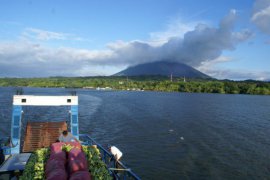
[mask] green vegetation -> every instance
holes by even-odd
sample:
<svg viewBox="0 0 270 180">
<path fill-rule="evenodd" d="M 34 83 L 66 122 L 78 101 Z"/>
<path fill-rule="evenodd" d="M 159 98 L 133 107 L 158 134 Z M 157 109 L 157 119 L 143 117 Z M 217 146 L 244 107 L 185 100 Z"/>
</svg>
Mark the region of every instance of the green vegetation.
<svg viewBox="0 0 270 180">
<path fill-rule="evenodd" d="M 89 170 L 91 173 L 93 179 L 96 180 L 111 180 L 113 179 L 110 175 L 106 165 L 101 159 L 99 149 L 93 146 L 82 146 L 83 151 L 86 155 L 86 156 L 88 163 Z"/>
<path fill-rule="evenodd" d="M 76 88 L 96 88 L 98 87 L 103 88 L 108 87 L 117 90 L 139 90 L 156 91 L 179 92 L 206 93 L 216 93 L 239 94 L 251 94 L 270 95 L 270 82 L 255 81 L 251 80 L 245 81 L 217 80 L 213 79 L 186 79 L 186 82 L 184 82 L 183 78 L 176 78 L 171 82 L 168 77 L 162 76 L 140 76 L 136 77 L 71 77 L 61 77 L 39 78 L 0 78 L 0 86 L 29 87 L 53 87 Z"/>
<path fill-rule="evenodd" d="M 19 178 L 23 180 L 36 179 L 41 180 L 45 179 L 45 165 L 48 158 L 49 158 L 50 152 L 49 148 L 41 148 L 33 153 L 30 157 L 25 167 L 23 174 L 23 175 Z"/>
<path fill-rule="evenodd" d="M 69 152 L 74 148 L 76 148 L 69 144 L 64 144 L 62 147 L 62 151 L 64 151 L 68 153 Z"/>
</svg>

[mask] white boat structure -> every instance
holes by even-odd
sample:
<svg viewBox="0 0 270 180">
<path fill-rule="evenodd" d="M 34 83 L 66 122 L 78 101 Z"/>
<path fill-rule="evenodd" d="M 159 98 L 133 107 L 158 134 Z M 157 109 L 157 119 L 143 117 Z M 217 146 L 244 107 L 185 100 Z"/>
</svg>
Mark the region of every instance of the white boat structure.
<svg viewBox="0 0 270 180">
<path fill-rule="evenodd" d="M 72 172 L 74 176 L 74 173 L 87 175 L 82 179 L 133 179 L 137 180 L 140 179 L 132 170 L 128 168 L 114 157 L 107 149 L 103 147 L 87 134 L 79 134 L 78 96 L 44 96 L 22 95 L 13 95 L 13 103 L 11 127 L 11 136 L 2 138 L 0 151 L 2 158 L 0 162 L 0 179 L 54 179 L 47 176 L 48 168 L 47 164 L 51 158 L 58 159 L 51 153 L 55 152 L 54 147 L 59 146 L 56 141 L 59 135 L 63 130 L 68 129 L 76 138 L 80 140 L 80 144 L 62 144 L 58 154 L 63 154 L 62 151 L 65 151 L 68 165 L 70 160 L 69 154 L 73 151 L 77 151 L 80 147 L 80 152 L 84 152 L 84 156 L 88 164 L 84 172 L 79 171 L 79 173 Z M 23 106 L 66 106 L 70 107 L 69 114 L 69 120 L 60 122 L 52 122 L 48 120 L 45 122 L 27 122 L 27 124 L 22 124 L 23 112 Z M 68 168 L 66 177 L 60 176 L 65 179 L 73 179 L 71 172 L 70 167 L 75 168 L 72 163 Z M 102 178 L 99 173 L 104 173 L 107 174 L 106 178 Z M 76 155 L 74 162 L 79 163 Z M 26 127 L 25 132 L 21 128 Z M 103 172 L 101 170 L 103 167 Z"/>
</svg>

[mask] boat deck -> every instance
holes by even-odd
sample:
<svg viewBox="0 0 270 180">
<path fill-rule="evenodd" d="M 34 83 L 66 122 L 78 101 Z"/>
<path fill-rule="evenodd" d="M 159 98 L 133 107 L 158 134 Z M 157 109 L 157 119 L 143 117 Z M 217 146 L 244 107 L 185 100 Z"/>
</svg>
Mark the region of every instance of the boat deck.
<svg viewBox="0 0 270 180">
<path fill-rule="evenodd" d="M 57 140 L 62 131 L 67 129 L 67 123 L 65 122 L 28 122 L 27 124 L 24 142 L 23 145 L 22 152 L 33 152 L 39 148 L 48 147 Z"/>
<path fill-rule="evenodd" d="M 27 162 L 31 154 L 32 153 L 23 153 L 19 154 L 15 154 L 11 156 L 9 156 L 5 163 L 0 167 L 0 173 L 8 171 L 20 170 L 24 170 L 25 165 Z M 1 176 L 0 178 L 1 180 Z"/>
</svg>

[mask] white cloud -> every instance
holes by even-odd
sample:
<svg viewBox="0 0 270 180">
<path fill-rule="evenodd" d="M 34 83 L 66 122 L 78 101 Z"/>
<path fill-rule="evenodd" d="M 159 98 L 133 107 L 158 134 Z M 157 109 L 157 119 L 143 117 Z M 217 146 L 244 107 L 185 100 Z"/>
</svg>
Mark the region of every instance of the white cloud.
<svg viewBox="0 0 270 180">
<path fill-rule="evenodd" d="M 182 21 L 180 18 L 178 18 L 168 23 L 165 31 L 161 31 L 155 32 L 150 33 L 150 37 L 149 44 L 150 42 L 152 46 L 153 45 L 159 46 L 167 42 L 168 42 L 168 40 L 174 37 L 176 37 L 183 38 L 185 34 L 186 33 L 193 30 L 194 28 L 199 22 L 192 22 L 190 23 Z"/>
<path fill-rule="evenodd" d="M 54 32 L 40 29 L 34 28 L 26 28 L 22 34 L 22 38 L 25 39 L 36 40 L 41 41 L 58 40 L 68 40 L 79 41 L 83 41 L 84 39 L 73 34 L 58 32 Z"/>
<path fill-rule="evenodd" d="M 39 40 L 66 40 L 68 35 L 68 34 L 52 32 L 51 31 L 47 31 L 39 29 L 31 28 L 27 28 L 25 32 L 25 35 L 30 37 L 34 37 Z"/>
<path fill-rule="evenodd" d="M 222 58 L 218 59 L 224 50 L 233 50 L 235 46 L 249 38 L 252 34 L 246 30 L 238 32 L 233 32 L 236 14 L 235 10 L 233 10 L 221 20 L 219 27 L 211 27 L 205 23 L 200 23 L 193 27 L 190 25 L 183 26 L 182 23 L 176 24 L 175 28 L 169 26 L 168 30 L 163 33 L 152 33 L 152 38 L 159 40 L 167 40 L 162 43 L 153 45 L 152 41 L 141 41 L 137 40 L 128 42 L 118 41 L 112 43 L 108 43 L 106 49 L 102 50 L 98 50 L 80 49 L 64 47 L 52 48 L 47 47 L 38 42 L 40 41 L 55 40 L 65 40 L 76 37 L 69 34 L 62 33 L 58 33 L 31 28 L 25 29 L 24 34 L 28 39 L 18 42 L 0 43 L 0 76 L 49 76 L 64 75 L 69 76 L 92 75 L 97 73 L 95 69 L 101 69 L 108 66 L 115 67 L 124 67 L 149 62 L 165 60 L 184 63 L 196 67 L 202 65 L 202 63 L 218 63 Z M 116 72 L 108 72 L 107 75 L 111 74 Z"/>
<path fill-rule="evenodd" d="M 42 46 L 38 44 L 29 43 L 25 42 L 12 42 L 8 43 L 0 43 L 0 76 L 14 76 L 19 77 L 42 76 L 54 76 L 59 75 L 68 76 L 95 75 L 92 67 L 98 67 L 102 63 L 103 59 L 107 59 L 113 57 L 113 53 L 109 50 L 99 51 L 94 51 L 83 49 L 67 48 L 63 47 L 59 48 L 50 48 Z M 82 72 L 86 72 L 87 66 L 90 71 L 86 74 L 79 74 Z M 110 72 L 104 74 L 110 75 Z"/>
<path fill-rule="evenodd" d="M 253 14 L 251 18 L 251 21 L 255 23 L 258 28 L 263 32 L 270 35 L 270 0 L 256 0 L 254 4 L 253 10 Z"/>
<path fill-rule="evenodd" d="M 224 79 L 243 80 L 251 79 L 258 80 L 262 80 L 260 81 L 266 80 L 270 80 L 270 72 L 264 71 L 253 71 L 245 69 L 228 69 L 219 67 L 218 65 L 224 63 L 233 61 L 233 57 L 221 56 L 216 59 L 209 61 L 202 62 L 202 63 L 197 69 L 202 72 L 209 75 L 210 76 L 219 79 Z"/>
<path fill-rule="evenodd" d="M 118 41 L 114 43 L 109 43 L 108 48 L 114 52 L 115 56 L 114 62 L 129 65 L 133 65 L 148 62 L 164 60 L 171 61 L 181 62 L 193 66 L 199 66 L 202 62 L 207 61 L 213 60 L 217 58 L 221 55 L 224 50 L 234 50 L 235 46 L 240 43 L 248 39 L 252 34 L 249 30 L 245 30 L 238 32 L 233 32 L 233 27 L 235 22 L 236 12 L 235 10 L 231 10 L 229 14 L 222 19 L 218 28 L 211 27 L 206 24 L 201 23 L 192 29 L 186 32 L 182 31 L 177 37 L 177 33 L 167 33 L 167 31 L 159 36 L 157 36 L 157 39 L 164 38 L 164 42 L 157 45 L 153 45 L 152 42 L 135 41 L 127 42 Z"/>
<path fill-rule="evenodd" d="M 234 39 L 239 42 L 241 42 L 245 41 L 251 37 L 253 36 L 253 34 L 250 30 L 246 29 L 244 29 L 239 32 L 233 32 Z"/>
<path fill-rule="evenodd" d="M 217 65 L 223 63 L 229 62 L 233 60 L 231 57 L 223 56 L 219 56 L 219 57 L 213 60 L 208 60 L 201 63 L 197 68 L 197 69 L 201 71 L 206 72 L 210 69 L 216 68 L 214 67 Z"/>
<path fill-rule="evenodd" d="M 216 70 L 209 71 L 209 75 L 210 74 L 214 75 L 212 76 L 218 79 L 227 79 L 240 80 L 244 80 L 251 79 L 256 80 L 265 81 L 270 79 L 270 72 L 264 71 L 253 71 L 245 69 L 214 69 Z"/>
</svg>

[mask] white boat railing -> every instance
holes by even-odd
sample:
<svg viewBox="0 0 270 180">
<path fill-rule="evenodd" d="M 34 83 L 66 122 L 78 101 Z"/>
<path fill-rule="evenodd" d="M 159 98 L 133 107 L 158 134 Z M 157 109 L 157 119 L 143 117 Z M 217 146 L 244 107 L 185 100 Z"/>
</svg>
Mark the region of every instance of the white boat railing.
<svg viewBox="0 0 270 180">
<path fill-rule="evenodd" d="M 140 179 L 131 169 L 126 167 L 122 162 L 118 161 L 116 161 L 115 157 L 105 148 L 98 143 L 92 138 L 87 134 L 80 134 L 79 137 L 81 141 L 82 139 L 82 145 L 96 145 L 97 147 L 100 151 L 102 160 L 106 164 L 108 169 L 115 179 L 129 179 L 140 180 Z"/>
</svg>

